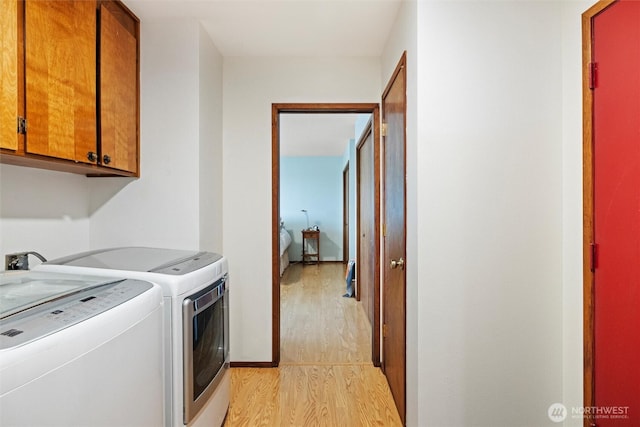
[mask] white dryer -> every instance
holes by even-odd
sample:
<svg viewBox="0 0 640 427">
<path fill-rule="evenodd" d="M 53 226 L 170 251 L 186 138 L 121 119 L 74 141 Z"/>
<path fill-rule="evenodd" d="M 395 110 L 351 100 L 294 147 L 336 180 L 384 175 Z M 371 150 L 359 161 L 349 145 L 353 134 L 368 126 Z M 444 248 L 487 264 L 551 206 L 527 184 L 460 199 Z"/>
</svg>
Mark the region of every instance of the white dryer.
<svg viewBox="0 0 640 427">
<path fill-rule="evenodd" d="M 165 365 L 166 427 L 182 427 L 219 426 L 223 424 L 229 406 L 230 392 L 229 349 L 229 314 L 228 309 L 229 287 L 227 259 L 215 253 L 157 248 L 133 247 L 121 247 L 81 253 L 40 264 L 33 270 L 127 277 L 154 282 L 162 287 L 165 301 Z"/>
<path fill-rule="evenodd" d="M 155 427 L 164 422 L 162 339 L 162 293 L 160 287 L 149 282 L 21 271 L 0 273 L 0 426 L 80 426 L 87 427 L 110 426 Z"/>
</svg>

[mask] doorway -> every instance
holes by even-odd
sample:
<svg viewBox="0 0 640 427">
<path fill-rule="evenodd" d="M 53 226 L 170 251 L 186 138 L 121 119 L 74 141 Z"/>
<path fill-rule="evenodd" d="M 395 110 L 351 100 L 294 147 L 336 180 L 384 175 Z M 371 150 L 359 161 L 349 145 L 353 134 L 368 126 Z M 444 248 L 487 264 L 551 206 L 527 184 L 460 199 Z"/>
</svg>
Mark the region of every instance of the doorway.
<svg viewBox="0 0 640 427">
<path fill-rule="evenodd" d="M 376 125 L 374 129 L 374 135 L 378 135 L 379 109 L 378 104 L 371 103 L 353 104 L 323 104 L 301 103 L 299 104 L 272 104 L 272 111 L 272 366 L 278 366 L 280 362 L 281 337 L 280 333 L 281 323 L 281 317 L 280 308 L 281 304 L 280 289 L 280 239 L 279 235 L 280 223 L 280 176 L 281 172 L 280 157 L 280 130 L 281 114 L 307 114 L 366 113 L 371 114 Z M 372 353 L 372 360 L 376 360 L 376 355 Z"/>
</svg>

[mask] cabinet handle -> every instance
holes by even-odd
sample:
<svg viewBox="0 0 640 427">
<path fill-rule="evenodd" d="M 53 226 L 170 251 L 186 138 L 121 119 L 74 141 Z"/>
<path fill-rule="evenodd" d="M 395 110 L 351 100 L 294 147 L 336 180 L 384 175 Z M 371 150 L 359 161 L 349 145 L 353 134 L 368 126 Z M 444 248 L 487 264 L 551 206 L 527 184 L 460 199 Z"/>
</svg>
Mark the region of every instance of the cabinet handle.
<svg viewBox="0 0 640 427">
<path fill-rule="evenodd" d="M 391 268 L 394 269 L 400 267 L 400 269 L 404 270 L 405 262 L 403 258 L 401 257 L 400 259 L 396 260 L 391 260 L 390 265 Z"/>
<path fill-rule="evenodd" d="M 109 155 L 104 155 L 103 158 L 103 163 L 106 165 L 110 163 L 111 161 L 111 159 Z"/>
<path fill-rule="evenodd" d="M 87 157 L 89 161 L 93 162 L 97 161 L 97 157 L 98 158 L 96 153 L 90 151 L 89 153 L 88 151 Z"/>
</svg>

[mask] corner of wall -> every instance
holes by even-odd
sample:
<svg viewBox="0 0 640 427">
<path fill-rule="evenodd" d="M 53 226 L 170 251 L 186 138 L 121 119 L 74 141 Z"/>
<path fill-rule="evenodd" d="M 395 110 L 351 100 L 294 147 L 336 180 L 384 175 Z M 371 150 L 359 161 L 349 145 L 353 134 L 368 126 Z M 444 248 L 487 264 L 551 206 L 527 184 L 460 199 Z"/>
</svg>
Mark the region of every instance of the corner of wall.
<svg viewBox="0 0 640 427">
<path fill-rule="evenodd" d="M 200 249 L 221 253 L 223 248 L 222 235 L 222 170 L 223 166 L 222 157 L 222 79 L 223 57 L 202 26 L 200 24 L 199 33 L 199 154 L 199 241 Z"/>
</svg>

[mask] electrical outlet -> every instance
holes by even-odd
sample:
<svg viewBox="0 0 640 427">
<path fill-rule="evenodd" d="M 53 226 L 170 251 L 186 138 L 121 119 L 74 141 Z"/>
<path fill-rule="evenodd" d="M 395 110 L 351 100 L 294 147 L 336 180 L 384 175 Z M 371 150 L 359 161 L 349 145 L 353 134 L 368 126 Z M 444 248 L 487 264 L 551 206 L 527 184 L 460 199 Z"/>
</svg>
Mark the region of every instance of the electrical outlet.
<svg viewBox="0 0 640 427">
<path fill-rule="evenodd" d="M 5 270 L 29 270 L 28 259 L 28 252 L 19 253 L 9 254 L 5 255 Z"/>
</svg>

